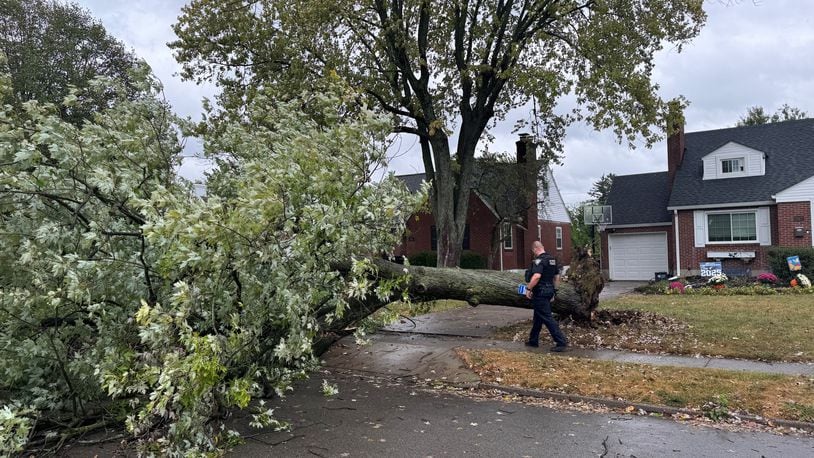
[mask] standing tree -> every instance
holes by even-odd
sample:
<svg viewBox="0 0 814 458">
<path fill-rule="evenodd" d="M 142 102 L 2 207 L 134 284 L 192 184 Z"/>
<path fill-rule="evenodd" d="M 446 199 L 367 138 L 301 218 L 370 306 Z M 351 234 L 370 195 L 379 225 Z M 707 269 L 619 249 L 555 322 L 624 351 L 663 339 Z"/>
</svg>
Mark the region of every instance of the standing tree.
<svg viewBox="0 0 814 458">
<path fill-rule="evenodd" d="M 736 127 L 758 125 L 791 120 L 806 119 L 807 113 L 797 108 L 784 103 L 773 115 L 768 115 L 762 106 L 749 107 L 745 116 L 739 119 Z"/>
<path fill-rule="evenodd" d="M 588 193 L 588 195 L 592 197 L 593 202 L 598 205 L 605 205 L 607 201 L 607 198 L 611 188 L 615 174 L 611 173 L 603 174 L 592 186 Z"/>
<path fill-rule="evenodd" d="M 10 101 L 15 105 L 31 100 L 52 103 L 58 107 L 63 118 L 76 124 L 90 117 L 92 113 L 109 106 L 116 98 L 112 87 L 105 91 L 85 92 L 83 97 L 94 97 L 76 106 L 68 106 L 62 103 L 72 87 L 86 87 L 93 78 L 104 75 L 126 83 L 119 87 L 131 98 L 135 97 L 136 87 L 130 81 L 129 71 L 137 64 L 137 58 L 116 39 L 107 34 L 103 26 L 78 5 L 52 0 L 0 0 L 0 51 L 6 53 L 8 69 L 11 77 L 13 96 Z"/>
<path fill-rule="evenodd" d="M 297 94 L 324 75 L 336 73 L 368 97 L 379 110 L 391 116 L 393 132 L 418 135 L 426 176 L 432 182 L 431 203 L 438 230 L 438 266 L 453 266 L 459 263 L 469 196 L 472 186 L 475 150 L 482 135 L 509 111 L 536 98 L 545 127 L 544 149 L 559 153 L 565 125 L 581 118 L 597 129 L 613 128 L 619 139 L 630 142 L 640 134 L 649 145 L 660 136 L 651 126 L 666 125 L 666 103 L 659 98 L 651 78 L 654 53 L 670 42 L 678 49 L 698 34 L 705 17 L 700 0 L 654 0 L 645 2 L 628 0 L 485 0 L 481 1 L 379 0 L 339 0 L 319 2 L 303 0 L 193 0 L 184 9 L 175 30 L 180 39 L 171 44 L 184 68 L 184 76 L 197 81 L 215 80 L 223 89 L 220 100 L 224 116 L 238 116 L 251 123 L 242 108 L 260 91 L 273 91 L 285 99 Z M 574 94 L 582 109 L 561 116 L 554 109 L 562 95 Z"/>
</svg>

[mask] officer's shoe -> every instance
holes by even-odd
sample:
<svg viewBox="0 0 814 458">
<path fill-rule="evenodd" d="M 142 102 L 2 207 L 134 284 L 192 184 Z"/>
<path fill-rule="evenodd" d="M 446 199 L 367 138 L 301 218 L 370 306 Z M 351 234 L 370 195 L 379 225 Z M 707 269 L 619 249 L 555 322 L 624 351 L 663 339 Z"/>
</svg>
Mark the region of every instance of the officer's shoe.
<svg viewBox="0 0 814 458">
<path fill-rule="evenodd" d="M 552 352 L 567 352 L 569 347 L 566 345 L 556 345 L 558 346 L 551 347 L 550 350 Z"/>
<path fill-rule="evenodd" d="M 523 344 L 527 347 L 539 348 L 539 344 L 537 343 L 533 343 L 529 341 L 527 341 Z"/>
</svg>

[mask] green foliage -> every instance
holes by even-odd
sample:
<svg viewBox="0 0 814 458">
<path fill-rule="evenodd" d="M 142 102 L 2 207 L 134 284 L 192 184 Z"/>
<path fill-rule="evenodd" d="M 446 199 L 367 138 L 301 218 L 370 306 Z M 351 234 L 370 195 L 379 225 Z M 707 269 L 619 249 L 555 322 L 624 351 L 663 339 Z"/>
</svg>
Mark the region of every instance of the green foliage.
<svg viewBox="0 0 814 458">
<path fill-rule="evenodd" d="M 91 117 L 93 113 L 109 106 L 119 95 L 117 91 L 125 94 L 130 98 L 137 97 L 138 87 L 130 79 L 129 73 L 138 63 L 138 59 L 120 42 L 108 34 L 100 23 L 91 17 L 86 10 L 75 4 L 52 0 L 0 0 L 0 51 L 8 56 L 8 67 L 4 70 L 10 73 L 13 97 L 11 102 L 18 107 L 24 102 L 31 100 L 54 104 L 63 118 L 77 124 Z M 124 83 L 103 91 L 89 91 L 76 94 L 82 99 L 80 104 L 64 104 L 62 99 L 68 96 L 72 87 L 86 88 L 94 78 L 100 76 L 115 78 Z"/>
<path fill-rule="evenodd" d="M 605 205 L 615 176 L 612 172 L 607 174 L 603 174 L 597 181 L 593 183 L 592 187 L 587 194 L 591 196 L 594 202 L 599 205 Z"/>
<path fill-rule="evenodd" d="M 474 169 L 472 165 L 478 144 L 488 128 L 512 110 L 535 100 L 539 124 L 546 127 L 537 136 L 547 157 L 555 157 L 562 152 L 562 139 L 568 124 L 581 119 L 597 129 L 611 129 L 632 147 L 639 136 L 650 146 L 659 139 L 668 116 L 667 103 L 661 99 L 651 78 L 654 56 L 666 45 L 677 51 L 697 35 L 706 18 L 701 0 L 599 1 L 508 2 L 489 0 L 468 3 L 418 0 L 383 2 L 368 0 L 317 2 L 305 0 L 260 0 L 235 4 L 218 0 L 195 0 L 185 7 L 174 29 L 179 39 L 170 44 L 183 68 L 182 76 L 197 81 L 213 81 L 223 88 L 219 118 L 244 117 L 244 104 L 257 96 L 258 87 L 273 91 L 286 101 L 326 75 L 340 75 L 368 98 L 370 105 L 390 115 L 394 132 L 418 135 L 428 178 L 433 179 L 433 214 L 445 234 L 439 238 L 438 258 L 444 263 L 456 262 Z M 580 107 L 565 115 L 556 111 L 560 98 L 573 93 Z M 680 98 L 673 105 L 686 105 Z"/>
<path fill-rule="evenodd" d="M 773 247 L 768 252 L 769 267 L 782 283 L 788 284 L 791 279 L 798 273 L 805 275 L 810 278 L 814 278 L 814 248 L 802 247 L 786 248 L 788 247 Z M 792 256 L 799 256 L 801 264 L 802 270 L 798 272 L 791 272 L 788 267 L 787 258 Z"/>
<path fill-rule="evenodd" d="M 804 119 L 807 117 L 807 113 L 797 108 L 784 103 L 773 115 L 768 115 L 762 106 L 749 107 L 745 116 L 739 119 L 736 126 L 749 126 L 793 120 Z"/>
<path fill-rule="evenodd" d="M 463 269 L 487 269 L 487 259 L 479 254 L 475 252 L 469 251 L 464 251 L 461 256 L 460 267 Z"/>
<path fill-rule="evenodd" d="M 410 265 L 418 266 L 433 267 L 437 267 L 437 257 L 436 252 L 432 251 L 424 251 L 408 256 Z"/>
<path fill-rule="evenodd" d="M 590 204 L 590 201 L 585 201 L 580 203 L 575 206 L 568 208 L 571 224 L 571 233 L 572 245 L 575 249 L 581 247 L 589 247 L 591 244 L 591 235 L 593 228 L 590 226 L 584 224 L 584 206 Z"/>
<path fill-rule="evenodd" d="M 731 415 L 729 411 L 729 398 L 725 395 L 716 395 L 713 400 L 708 401 L 702 405 L 701 410 L 705 413 L 703 415 L 713 421 L 718 422 L 729 418 Z"/>
<path fill-rule="evenodd" d="M 120 95 L 111 106 L 80 126 L 62 120 L 50 107 L 28 102 L 24 112 L 0 112 L 0 267 L 0 347 L 5 351 L 0 363 L 0 402 L 21 407 L 3 415 L 2 454 L 19 448 L 27 424 L 49 425 L 48 419 L 103 414 L 113 400 L 129 431 L 141 439 L 144 453 L 166 456 L 209 454 L 235 443 L 236 433 L 222 430 L 210 417 L 224 407 L 244 408 L 265 391 L 283 395 L 317 363 L 311 347 L 323 328 L 344 317 L 350 307 L 370 297 L 385 301 L 401 288 L 403 279 L 378 280 L 371 260 L 399 243 L 407 219 L 425 195 L 412 195 L 392 176 L 373 184 L 370 177 L 385 159 L 387 122 L 358 103 L 358 96 L 334 80 L 326 80 L 321 91 L 283 104 L 259 93 L 244 113 L 257 123 L 232 123 L 205 138 L 207 149 L 228 158 L 232 166 L 219 171 L 206 201 L 194 197 L 190 186 L 173 173 L 180 155 L 179 128 L 189 127 L 173 116 L 158 96 L 160 89 L 144 68 L 132 76 L 142 96 L 132 101 Z M 283 427 L 267 409 L 255 414 L 253 424 Z M 94 80 L 90 90 L 103 90 L 119 88 L 117 81 Z M 65 97 L 65 105 L 82 104 L 82 90 Z M 336 265 L 348 265 L 351 271 L 340 273 Z"/>
</svg>

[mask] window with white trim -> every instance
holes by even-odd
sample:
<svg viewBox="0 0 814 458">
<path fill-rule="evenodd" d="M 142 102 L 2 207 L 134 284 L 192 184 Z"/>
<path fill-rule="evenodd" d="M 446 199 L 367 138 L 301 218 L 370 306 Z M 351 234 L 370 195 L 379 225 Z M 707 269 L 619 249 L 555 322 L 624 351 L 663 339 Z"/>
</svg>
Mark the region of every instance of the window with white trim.
<svg viewBox="0 0 814 458">
<path fill-rule="evenodd" d="M 749 212 L 707 213 L 707 242 L 757 242 L 756 212 L 753 211 Z"/>
<path fill-rule="evenodd" d="M 721 159 L 721 174 L 739 174 L 744 173 L 745 158 L 741 157 L 742 158 L 737 158 Z"/>
<path fill-rule="evenodd" d="M 501 227 L 501 238 L 503 241 L 503 248 L 506 250 L 513 250 L 513 243 L 512 224 L 508 222 L 504 222 Z"/>
<path fill-rule="evenodd" d="M 555 245 L 557 250 L 562 250 L 563 248 L 563 234 L 562 227 L 556 227 L 555 230 Z"/>
</svg>

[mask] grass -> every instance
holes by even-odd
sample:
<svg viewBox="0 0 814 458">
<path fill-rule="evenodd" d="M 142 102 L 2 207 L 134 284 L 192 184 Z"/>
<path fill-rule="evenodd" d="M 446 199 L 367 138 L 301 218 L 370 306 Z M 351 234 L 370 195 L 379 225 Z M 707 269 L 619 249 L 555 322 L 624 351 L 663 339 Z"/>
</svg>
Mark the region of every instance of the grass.
<svg viewBox="0 0 814 458">
<path fill-rule="evenodd" d="M 602 309 L 619 310 L 635 310 L 651 312 L 673 318 L 688 325 L 687 333 L 693 338 L 667 342 L 665 352 L 690 354 L 699 353 L 728 357 L 769 360 L 808 361 L 814 360 L 814 302 L 810 296 L 648 296 L 628 295 L 602 304 Z"/>
<path fill-rule="evenodd" d="M 447 300 L 437 300 L 410 304 L 402 302 L 396 302 L 389 304 L 384 308 L 374 313 L 373 317 L 384 317 L 394 321 L 400 316 L 412 317 L 425 314 L 441 312 L 470 306 L 465 301 Z"/>
<path fill-rule="evenodd" d="M 486 381 L 529 388 L 614 399 L 620 399 L 633 403 L 647 403 L 702 410 L 717 417 L 722 417 L 729 411 L 791 420 L 810 421 L 814 418 L 814 378 L 706 369 L 684 368 L 585 359 L 527 352 L 510 352 L 498 350 L 461 350 L 457 354 Z"/>
<path fill-rule="evenodd" d="M 744 296 L 628 295 L 601 303 L 600 310 L 619 316 L 630 315 L 629 320 L 613 324 L 598 322 L 596 328 L 588 328 L 566 323 L 563 328 L 572 344 L 579 346 L 635 350 L 661 353 L 694 355 L 699 354 L 723 357 L 773 361 L 814 361 L 814 302 L 810 296 Z M 510 340 L 524 337 L 530 326 L 528 322 L 500 329 L 495 337 Z"/>
</svg>

